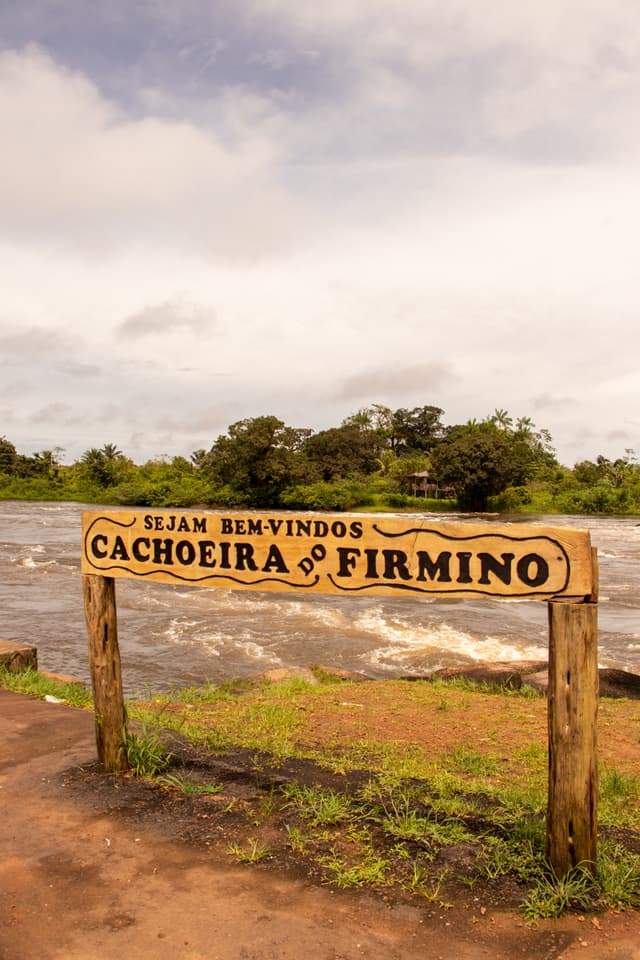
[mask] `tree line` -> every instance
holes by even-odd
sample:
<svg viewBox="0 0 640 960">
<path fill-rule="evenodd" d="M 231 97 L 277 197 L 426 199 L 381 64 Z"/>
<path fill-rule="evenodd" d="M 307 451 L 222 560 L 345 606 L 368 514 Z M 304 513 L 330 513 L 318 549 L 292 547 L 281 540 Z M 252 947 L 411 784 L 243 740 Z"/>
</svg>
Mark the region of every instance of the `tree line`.
<svg viewBox="0 0 640 960">
<path fill-rule="evenodd" d="M 156 458 L 138 466 L 112 442 L 86 450 L 78 461 L 69 466 L 61 464 L 61 448 L 21 456 L 9 439 L 0 436 L 0 496 L 4 498 L 54 499 L 142 506 L 189 506 L 248 507 L 338 511 L 369 507 L 375 509 L 455 509 L 467 511 L 599 513 L 640 513 L 640 469 L 632 450 L 613 462 L 602 456 L 569 469 L 559 465 L 549 431 L 538 428 L 528 416 L 513 419 L 506 410 L 498 409 L 482 420 L 445 427 L 442 408 L 429 405 L 406 409 L 373 404 L 347 417 L 339 426 L 319 431 L 291 427 L 273 415 L 244 419 L 230 425 L 211 447 L 194 451 L 189 459 L 181 456 Z M 428 478 L 429 497 L 415 497 L 423 478 Z"/>
</svg>

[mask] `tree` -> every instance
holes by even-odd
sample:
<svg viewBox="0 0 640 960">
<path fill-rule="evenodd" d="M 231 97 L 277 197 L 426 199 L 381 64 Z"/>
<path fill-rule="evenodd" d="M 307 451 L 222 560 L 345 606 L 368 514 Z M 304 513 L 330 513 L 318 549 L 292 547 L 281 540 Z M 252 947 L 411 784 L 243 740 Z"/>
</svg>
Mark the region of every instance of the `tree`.
<svg viewBox="0 0 640 960">
<path fill-rule="evenodd" d="M 274 416 L 262 416 L 251 419 L 245 419 L 229 426 L 227 435 L 218 438 L 209 452 L 207 468 L 214 481 L 229 488 L 239 502 L 259 506 L 278 506 L 281 492 L 298 478 L 300 466 L 300 450 L 312 431 L 290 428 Z"/>
<path fill-rule="evenodd" d="M 350 477 L 357 477 L 370 474 L 380 467 L 377 437 L 373 431 L 361 429 L 354 425 L 344 424 L 343 426 L 326 430 L 313 434 L 305 441 L 303 449 L 305 459 L 310 468 L 309 479 L 313 480 L 318 479 L 325 481 Z"/>
<path fill-rule="evenodd" d="M 83 470 L 90 481 L 102 487 L 111 487 L 116 485 L 124 479 L 126 474 L 131 466 L 130 462 L 114 443 L 105 443 L 101 449 L 91 448 L 84 453 L 81 459 Z"/>
<path fill-rule="evenodd" d="M 393 413 L 393 422 L 392 445 L 398 456 L 415 456 L 416 454 L 429 452 L 443 435 L 444 429 L 441 420 L 444 411 L 438 407 L 429 405 L 410 409 L 400 408 Z"/>
<path fill-rule="evenodd" d="M 0 439 L 0 473 L 13 474 L 18 460 L 18 455 L 15 446 L 3 435 Z"/>
<path fill-rule="evenodd" d="M 526 457 L 523 444 L 516 448 L 505 433 L 492 423 L 486 423 L 474 426 L 469 425 L 453 427 L 444 441 L 432 452 L 431 459 L 434 476 L 440 485 L 454 487 L 460 508 L 476 511 L 486 510 L 488 498 L 502 492 L 509 486 L 522 484 L 526 479 L 531 459 Z"/>
</svg>

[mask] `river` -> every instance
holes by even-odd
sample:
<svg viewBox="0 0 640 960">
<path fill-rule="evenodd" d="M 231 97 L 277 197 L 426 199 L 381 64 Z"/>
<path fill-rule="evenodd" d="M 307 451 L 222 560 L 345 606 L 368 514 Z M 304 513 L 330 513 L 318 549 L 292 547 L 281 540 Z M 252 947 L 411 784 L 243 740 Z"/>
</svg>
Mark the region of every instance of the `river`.
<svg viewBox="0 0 640 960">
<path fill-rule="evenodd" d="M 374 677 L 419 676 L 441 667 L 483 660 L 545 659 L 547 654 L 547 615 L 545 602 L 459 599 L 385 598 L 287 594 L 198 589 L 130 580 L 116 581 L 119 635 L 125 692 L 132 695 L 239 677 L 274 668 L 320 664 L 360 671 Z M 0 501 L 0 638 L 36 645 L 40 668 L 89 679 L 80 568 L 81 504 Z M 633 517 L 525 516 L 509 517 L 490 515 L 482 520 L 587 528 L 598 551 L 600 571 L 599 636 L 599 665 L 625 669 L 640 674 L 640 521 Z M 465 521 L 471 518 L 448 514 L 446 518 Z"/>
</svg>

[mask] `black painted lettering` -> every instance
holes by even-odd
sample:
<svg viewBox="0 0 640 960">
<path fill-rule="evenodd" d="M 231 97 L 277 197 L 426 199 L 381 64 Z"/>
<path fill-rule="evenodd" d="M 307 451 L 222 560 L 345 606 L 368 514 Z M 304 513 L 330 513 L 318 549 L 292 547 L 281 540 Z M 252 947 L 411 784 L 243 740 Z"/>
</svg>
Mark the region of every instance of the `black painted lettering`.
<svg viewBox="0 0 640 960">
<path fill-rule="evenodd" d="M 254 549 L 252 545 L 248 543 L 240 542 L 235 544 L 236 557 L 235 570 L 242 571 L 246 569 L 254 571 L 258 571 L 258 566 L 254 559 Z"/>
<path fill-rule="evenodd" d="M 257 519 L 249 518 L 247 522 L 248 522 L 248 534 L 261 536 L 263 531 L 262 530 L 262 519 Z"/>
<path fill-rule="evenodd" d="M 493 574 L 506 585 L 511 584 L 511 568 L 514 557 L 514 553 L 503 553 L 500 555 L 501 559 L 495 557 L 488 553 L 482 552 L 478 553 L 481 567 L 481 574 L 478 582 L 481 584 L 490 584 L 489 574 Z"/>
<path fill-rule="evenodd" d="M 461 583 L 471 583 L 472 579 L 470 573 L 470 560 L 473 555 L 469 552 L 458 552 L 456 555 L 459 565 L 459 573 L 456 582 Z"/>
<path fill-rule="evenodd" d="M 150 547 L 150 539 L 145 537 L 139 537 L 134 540 L 132 544 L 132 551 L 134 558 L 137 562 L 143 563 L 149 561 L 149 554 L 148 550 Z M 148 548 L 146 553 L 142 551 L 142 547 Z"/>
<path fill-rule="evenodd" d="M 411 574 L 407 565 L 407 554 L 403 551 L 386 549 L 382 551 L 385 563 L 383 578 L 392 580 L 398 577 L 403 580 L 407 580 L 411 579 Z"/>
<path fill-rule="evenodd" d="M 289 573 L 289 571 L 286 565 L 279 549 L 275 544 L 271 544 L 265 563 L 263 567 L 263 572 Z"/>
<path fill-rule="evenodd" d="M 149 530 L 153 529 L 153 517 L 150 515 L 145 515 L 143 519 L 143 523 L 145 530 Z"/>
<path fill-rule="evenodd" d="M 194 563 L 196 555 L 196 548 L 190 541 L 182 540 L 177 543 L 175 549 L 176 558 L 180 564 L 186 566 Z"/>
<path fill-rule="evenodd" d="M 332 523 L 331 528 L 332 535 L 338 538 L 344 538 L 347 533 L 347 527 L 345 523 L 341 521 L 336 521 Z"/>
<path fill-rule="evenodd" d="M 367 562 L 365 577 L 369 579 L 378 579 L 379 575 L 377 567 L 377 562 L 378 550 L 374 548 L 368 548 L 364 550 Z"/>
<path fill-rule="evenodd" d="M 214 556 L 215 544 L 213 541 L 202 540 L 198 542 L 199 550 L 199 566 L 207 568 L 212 568 L 216 566 L 216 560 Z"/>
<path fill-rule="evenodd" d="M 207 518 L 193 518 L 193 533 L 207 533 Z"/>
<path fill-rule="evenodd" d="M 183 516 L 180 519 L 177 529 L 178 532 L 190 532 L 190 527 L 189 522 L 187 518 Z"/>
<path fill-rule="evenodd" d="M 129 561 L 130 559 L 126 546 L 121 536 L 117 535 L 115 539 L 114 545 L 109 557 L 113 560 L 118 560 Z"/>
<path fill-rule="evenodd" d="M 152 542 L 153 546 L 153 564 L 173 565 L 173 540 L 169 538 L 162 539 L 160 538 L 154 538 Z"/>
<path fill-rule="evenodd" d="M 227 542 L 222 542 L 219 544 L 220 554 L 220 567 L 224 569 L 231 569 L 230 554 L 231 543 Z"/>
<path fill-rule="evenodd" d="M 168 530 L 169 531 L 173 531 L 175 528 L 175 522 L 176 518 L 173 514 L 169 518 L 168 522 L 165 526 L 164 529 Z"/>
<path fill-rule="evenodd" d="M 418 569 L 416 580 L 420 581 L 424 581 L 428 580 L 433 581 L 437 579 L 440 582 L 451 582 L 450 561 L 452 555 L 450 551 L 442 551 L 433 561 L 428 551 L 417 551 Z"/>
<path fill-rule="evenodd" d="M 357 559 L 361 554 L 360 549 L 356 548 L 338 547 L 337 551 L 339 559 L 339 565 L 336 576 L 350 578 L 352 575 L 352 570 L 356 565 Z"/>
<path fill-rule="evenodd" d="M 233 521 L 229 518 L 221 518 L 221 534 L 233 534 Z"/>
<path fill-rule="evenodd" d="M 273 535 L 276 536 L 281 526 L 282 526 L 283 520 L 279 519 L 270 518 L 267 522 Z"/>
<path fill-rule="evenodd" d="M 99 559 L 103 559 L 107 557 L 107 552 L 106 548 L 108 541 L 106 535 L 98 534 L 92 538 L 90 547 L 93 555 L 94 556 Z M 104 549 L 100 549 L 99 542 L 103 545 Z"/>
<path fill-rule="evenodd" d="M 350 534 L 354 539 L 358 539 L 362 537 L 363 533 L 363 526 L 361 521 L 353 521 L 350 525 Z"/>
<path fill-rule="evenodd" d="M 547 563 L 544 558 L 536 554 L 527 554 L 518 561 L 517 566 L 517 573 L 520 580 L 528 586 L 533 587 L 541 586 L 548 580 L 549 574 L 549 568 Z M 535 570 L 534 574 L 531 572 L 532 566 Z"/>
</svg>

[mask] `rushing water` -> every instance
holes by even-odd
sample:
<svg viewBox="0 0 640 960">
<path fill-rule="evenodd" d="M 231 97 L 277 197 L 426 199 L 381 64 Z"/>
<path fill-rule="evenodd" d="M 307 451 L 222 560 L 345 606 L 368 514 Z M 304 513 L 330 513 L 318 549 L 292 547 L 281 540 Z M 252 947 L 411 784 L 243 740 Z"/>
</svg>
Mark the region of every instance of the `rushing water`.
<svg viewBox="0 0 640 960">
<path fill-rule="evenodd" d="M 322 664 L 362 671 L 371 676 L 422 675 L 441 667 L 481 660 L 545 659 L 547 652 L 547 619 L 545 602 L 459 599 L 385 598 L 286 594 L 200 589 L 129 580 L 117 580 L 119 638 L 125 691 L 160 690 L 247 675 L 276 667 Z M 67 673 L 89 680 L 80 569 L 80 531 L 82 504 L 0 502 L 0 638 L 35 644 L 41 669 Z M 599 555 L 600 572 L 599 637 L 600 664 L 640 672 L 640 524 L 635 517 L 494 517 L 483 519 L 588 528 Z"/>
</svg>

